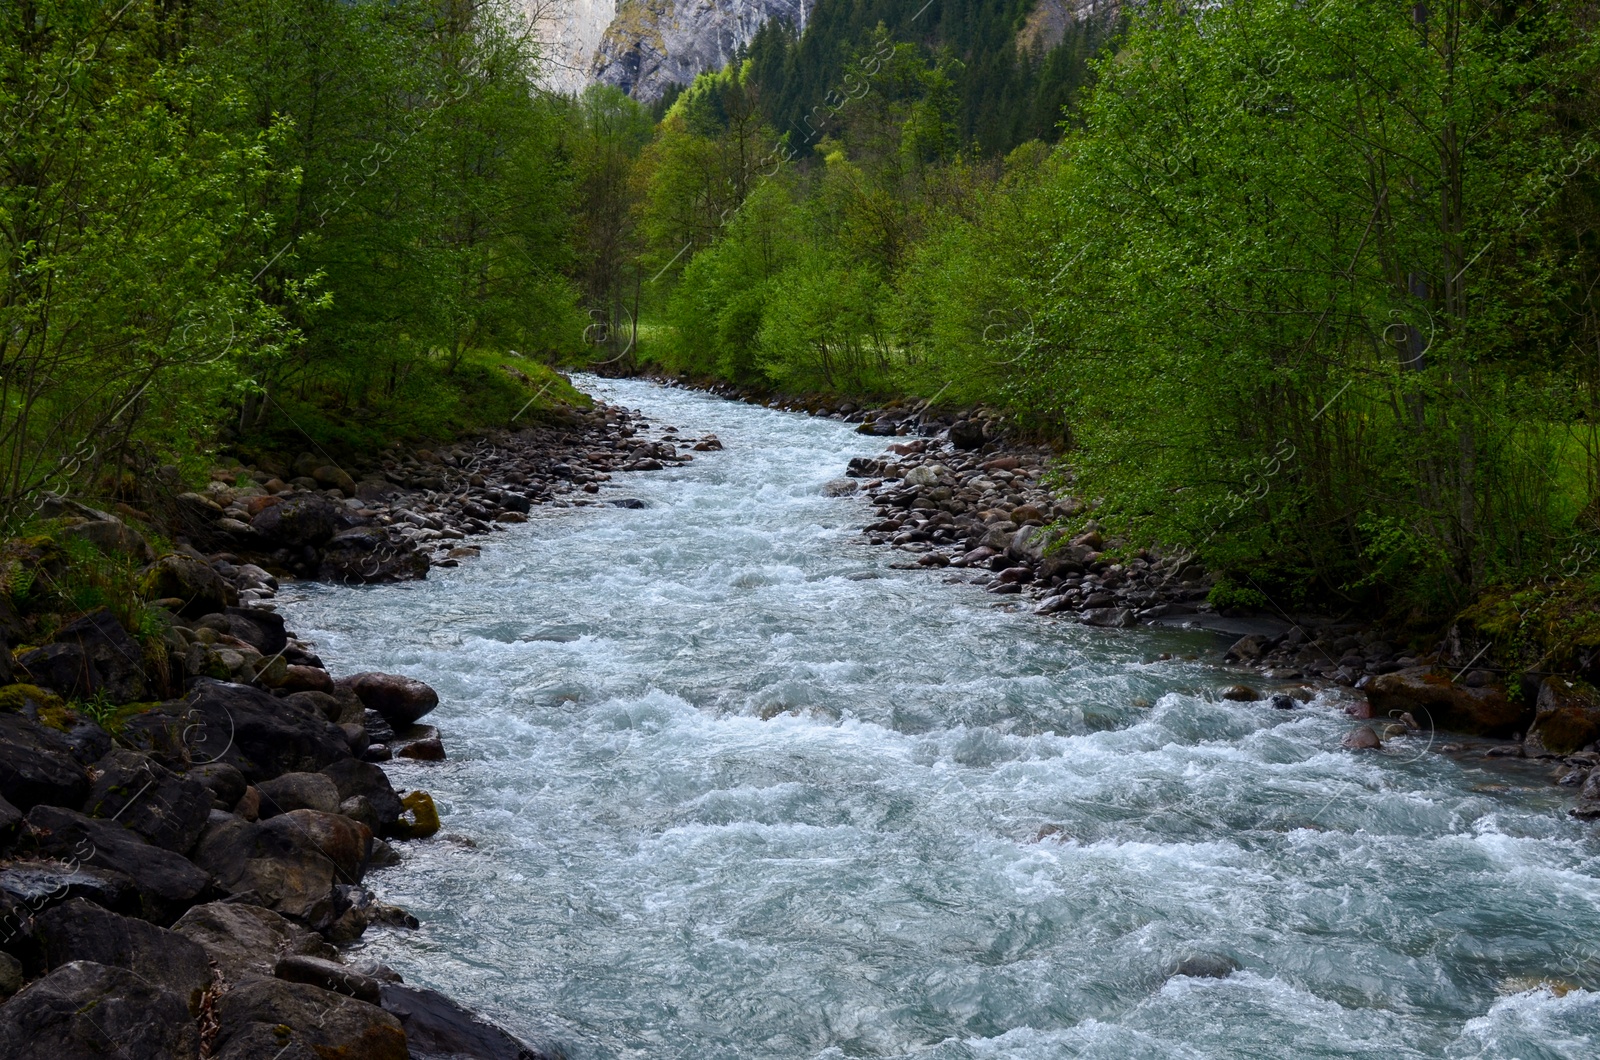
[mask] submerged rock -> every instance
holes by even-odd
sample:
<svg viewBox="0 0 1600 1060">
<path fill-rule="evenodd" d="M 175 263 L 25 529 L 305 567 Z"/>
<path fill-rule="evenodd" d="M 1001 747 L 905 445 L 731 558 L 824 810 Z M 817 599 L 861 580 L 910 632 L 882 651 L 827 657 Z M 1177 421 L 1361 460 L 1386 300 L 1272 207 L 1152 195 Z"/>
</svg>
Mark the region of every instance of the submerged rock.
<svg viewBox="0 0 1600 1060">
<path fill-rule="evenodd" d="M 1169 974 L 1174 977 L 1181 976 L 1196 978 L 1225 978 L 1239 970 L 1240 966 L 1236 960 L 1225 955 L 1201 953 L 1185 956 L 1176 962 Z"/>
<path fill-rule="evenodd" d="M 1375 731 L 1369 726 L 1362 725 L 1353 729 L 1342 739 L 1342 747 L 1353 750 L 1376 749 L 1381 747 L 1381 740 Z"/>
</svg>

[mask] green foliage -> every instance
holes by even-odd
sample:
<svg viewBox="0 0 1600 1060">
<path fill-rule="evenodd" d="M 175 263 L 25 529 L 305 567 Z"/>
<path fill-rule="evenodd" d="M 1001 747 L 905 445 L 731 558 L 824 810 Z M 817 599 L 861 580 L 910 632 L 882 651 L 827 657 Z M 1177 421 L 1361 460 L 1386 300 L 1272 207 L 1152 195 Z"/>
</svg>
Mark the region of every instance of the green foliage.
<svg viewBox="0 0 1600 1060">
<path fill-rule="evenodd" d="M 1256 588 L 1240 585 L 1225 577 L 1219 579 L 1208 592 L 1207 601 L 1220 610 L 1234 608 L 1250 610 L 1264 608 L 1269 602 L 1267 595 Z"/>
<path fill-rule="evenodd" d="M 286 451 L 303 449 L 309 441 L 329 452 L 372 452 L 392 440 L 439 441 L 484 429 L 528 426 L 560 407 L 586 407 L 592 402 L 556 370 L 532 360 L 468 349 L 451 365 L 442 357 L 416 362 L 392 390 L 369 389 L 364 405 L 343 404 L 338 393 L 310 391 L 304 400 L 293 392 L 283 395 L 269 424 L 241 436 L 240 445 L 247 449 Z"/>
<path fill-rule="evenodd" d="M 174 38 L 177 29 L 163 5 L 135 2 L 116 8 L 88 0 L 46 0 L 5 7 L 0 16 L 0 355 L 0 500 L 8 511 L 38 491 L 120 463 L 140 442 L 182 448 L 219 415 L 239 381 L 239 356 L 248 348 L 270 356 L 287 338 L 280 315 L 250 284 L 251 241 L 274 227 L 258 200 L 285 181 L 270 163 L 280 130 L 243 121 L 245 100 L 234 81 L 188 61 Z"/>
<path fill-rule="evenodd" d="M 33 565 L 25 576 L 31 585 L 23 603 L 14 588 L 11 597 L 19 606 L 35 612 L 45 611 L 74 616 L 102 608 L 111 612 L 123 627 L 143 642 L 160 637 L 164 627 L 156 614 L 148 608 L 144 597 L 142 564 L 136 557 L 123 551 L 104 552 L 89 542 L 57 530 L 52 535 L 59 544 L 53 563 Z"/>
<path fill-rule="evenodd" d="M 568 106 L 532 90 L 536 60 L 524 10 L 510 0 L 465 5 L 434 0 L 200 0 L 184 3 L 41 0 L 0 12 L 0 446 L 0 508 L 23 515 L 38 489 L 94 485 L 131 492 L 160 463 L 202 463 L 230 433 L 286 430 L 288 405 L 334 420 L 356 409 L 420 397 L 419 433 L 510 416 L 495 403 L 475 410 L 470 386 L 484 383 L 483 357 L 518 353 L 550 364 L 579 354 L 585 342 L 570 221 L 575 183 Z"/>
<path fill-rule="evenodd" d="M 1555 13 L 1509 21 L 1449 6 L 1420 20 L 1411 5 L 1334 3 L 1316 9 L 1265 0 L 1191 14 L 1155 7 L 1131 28 L 1124 51 L 1103 73 L 1055 190 L 1066 231 L 1033 300 L 1062 378 L 1061 404 L 1079 442 L 1081 479 L 1120 517 L 1168 540 L 1205 540 L 1212 560 L 1278 555 L 1309 570 L 1327 593 L 1383 599 L 1398 607 L 1450 609 L 1497 571 L 1525 568 L 1564 528 L 1577 506 L 1564 484 L 1593 481 L 1593 458 L 1559 441 L 1587 417 L 1589 369 L 1556 353 L 1586 331 L 1589 311 L 1563 299 L 1595 266 L 1583 253 L 1555 262 L 1557 200 L 1584 191 L 1552 182 L 1591 149 L 1561 111 L 1584 107 L 1594 67 L 1590 36 Z"/>
<path fill-rule="evenodd" d="M 800 37 L 769 26 L 737 69 L 700 81 L 672 105 L 639 171 L 651 265 L 665 268 L 656 302 L 665 333 L 652 355 L 669 367 L 792 389 L 911 395 L 998 406 L 1016 422 L 1068 444 L 1076 491 L 1095 500 L 1094 518 L 1127 539 L 1197 548 L 1207 564 L 1295 604 L 1383 607 L 1415 620 L 1449 615 L 1491 583 L 1524 580 L 1571 537 L 1600 527 L 1600 373 L 1589 354 L 1599 333 L 1600 182 L 1594 177 L 1597 43 L 1587 8 L 1252 0 L 1206 7 L 1153 3 L 1132 14 L 1124 35 L 1058 98 L 1073 100 L 1059 148 L 1029 141 L 998 162 L 995 149 L 1019 142 L 1013 103 L 973 101 L 1010 83 L 997 73 L 979 89 L 972 74 L 1023 26 L 1025 6 L 896 4 L 823 2 Z M 797 164 L 749 181 L 724 103 L 731 91 L 769 119 L 754 136 Z M 974 114 L 991 125 L 973 152 Z"/>
</svg>

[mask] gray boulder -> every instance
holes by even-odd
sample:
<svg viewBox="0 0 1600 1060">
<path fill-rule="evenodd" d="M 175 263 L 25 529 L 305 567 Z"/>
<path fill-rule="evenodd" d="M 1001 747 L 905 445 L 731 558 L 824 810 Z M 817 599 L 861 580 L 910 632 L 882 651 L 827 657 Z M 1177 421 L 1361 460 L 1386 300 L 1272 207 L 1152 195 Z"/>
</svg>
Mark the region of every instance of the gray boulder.
<svg viewBox="0 0 1600 1060">
<path fill-rule="evenodd" d="M 205 679 L 197 682 L 187 702 L 183 717 L 191 732 L 198 731 L 204 738 L 203 757 L 234 765 L 252 784 L 288 772 L 314 772 L 351 754 L 343 732 L 315 711 L 248 686 Z"/>
<path fill-rule="evenodd" d="M 291 1048 L 303 1049 L 306 1056 L 339 1057 L 343 1060 L 409 1060 L 406 1037 L 399 1020 L 378 1006 L 314 986 L 275 979 L 253 979 L 238 986 L 221 997 L 216 1008 L 219 1030 L 216 1040 L 216 1056 L 233 1060 L 296 1055 L 284 1051 Z"/>
<path fill-rule="evenodd" d="M 260 794 L 260 817 L 264 819 L 294 810 L 307 809 L 330 813 L 337 812 L 341 801 L 340 794 L 333 780 L 322 773 L 295 772 L 259 782 L 256 786 Z"/>
<path fill-rule="evenodd" d="M 77 898 L 47 910 L 35 919 L 34 936 L 43 971 L 47 972 L 78 960 L 127 969 L 185 1001 L 191 1015 L 198 1015 L 202 993 L 212 984 L 212 973 L 206 953 L 200 946 L 179 934 L 140 920 L 122 916 Z"/>
<path fill-rule="evenodd" d="M 290 982 L 305 983 L 374 1004 L 380 1001 L 380 985 L 378 980 L 333 960 L 303 955 L 289 955 L 278 959 L 273 968 L 274 977 Z"/>
<path fill-rule="evenodd" d="M 89 778 L 84 768 L 74 757 L 72 744 L 59 732 L 40 725 L 20 715 L 0 713 L 0 795 L 24 813 L 38 805 L 80 806 L 89 789 Z"/>
<path fill-rule="evenodd" d="M 1593 689 L 1560 677 L 1546 677 L 1541 684 L 1536 702 L 1535 715 L 1524 742 L 1525 753 L 1531 756 L 1546 754 L 1560 755 L 1571 754 L 1600 739 L 1600 698 Z"/>
<path fill-rule="evenodd" d="M 102 1060 L 111 1055 L 127 1060 L 180 1060 L 199 1057 L 199 1034 L 185 1002 L 172 992 L 130 970 L 86 961 L 73 961 L 33 982 L 0 1008 L 0 1060 Z"/>
<path fill-rule="evenodd" d="M 425 683 L 410 677 L 376 672 L 366 672 L 354 675 L 339 682 L 350 688 L 367 708 L 377 711 L 395 730 L 414 724 L 438 705 L 437 692 Z"/>
<path fill-rule="evenodd" d="M 238 602 L 238 590 L 223 578 L 206 562 L 186 554 L 174 553 L 162 557 L 148 568 L 145 575 L 147 593 L 154 598 L 179 600 L 178 613 L 188 617 L 197 617 L 222 611 Z"/>
<path fill-rule="evenodd" d="M 382 527 L 359 527 L 341 532 L 328 541 L 324 549 L 318 572 L 319 579 L 332 582 L 359 584 L 425 579 L 430 563 L 428 556 L 409 541 L 403 539 L 392 540 Z"/>
<path fill-rule="evenodd" d="M 375 764 L 351 758 L 335 762 L 321 771 L 334 782 L 341 801 L 354 798 L 364 798 L 376 816 L 379 825 L 375 830 L 381 835 L 390 835 L 401 812 L 400 798 L 393 788 L 386 773 Z"/>
<path fill-rule="evenodd" d="M 259 608 L 229 607 L 224 614 L 229 633 L 253 647 L 263 655 L 269 657 L 280 653 L 287 647 L 288 639 L 284 618 L 275 612 Z"/>
<path fill-rule="evenodd" d="M 170 851 L 184 853 L 193 846 L 205 824 L 211 807 L 211 794 L 196 780 L 176 775 L 143 753 L 117 748 L 91 767 L 92 785 L 83 809 L 91 816 L 112 819 L 140 834 L 149 842 Z"/>
<path fill-rule="evenodd" d="M 135 832 L 115 822 L 90 818 L 69 809 L 40 805 L 30 811 L 25 821 L 40 852 L 65 862 L 109 869 L 131 879 L 140 896 L 141 916 L 159 924 L 171 924 L 187 907 L 205 899 L 213 886 L 209 874 L 177 854 L 148 843 Z"/>
<path fill-rule="evenodd" d="M 30 910 L 32 914 L 58 903 L 81 898 L 107 909 L 132 916 L 138 915 L 142 908 L 139 893 L 132 880 L 121 872 L 69 862 L 23 861 L 0 867 L 0 908 L 12 903 L 18 910 L 4 920 L 8 930 L 15 931 Z M 0 941 L 6 937 L 4 931 L 0 931 Z"/>
<path fill-rule="evenodd" d="M 253 529 L 273 543 L 284 546 L 321 545 L 346 526 L 346 518 L 341 507 L 326 497 L 318 494 L 307 494 L 268 506 L 252 518 L 250 525 Z"/>
<path fill-rule="evenodd" d="M 371 859 L 373 836 L 368 828 L 343 816 L 302 809 L 281 814 L 264 821 L 252 822 L 230 814 L 216 813 L 193 852 L 195 864 L 214 874 L 225 891 L 238 895 L 251 895 L 267 908 L 297 919 L 320 931 L 330 926 L 343 914 L 350 903 L 335 891 L 337 886 L 358 884 Z"/>
<path fill-rule="evenodd" d="M 191 908 L 172 927 L 173 932 L 200 946 L 228 983 L 235 984 L 250 978 L 271 977 L 276 962 L 285 955 L 298 954 L 331 959 L 338 953 L 317 934 L 269 909 L 245 903 L 213 902 Z"/>
<path fill-rule="evenodd" d="M 211 807 L 215 809 L 231 809 L 244 796 L 248 783 L 243 775 L 236 767 L 224 762 L 215 762 L 190 768 L 186 775 L 197 782 L 205 789 L 211 800 Z"/>
</svg>

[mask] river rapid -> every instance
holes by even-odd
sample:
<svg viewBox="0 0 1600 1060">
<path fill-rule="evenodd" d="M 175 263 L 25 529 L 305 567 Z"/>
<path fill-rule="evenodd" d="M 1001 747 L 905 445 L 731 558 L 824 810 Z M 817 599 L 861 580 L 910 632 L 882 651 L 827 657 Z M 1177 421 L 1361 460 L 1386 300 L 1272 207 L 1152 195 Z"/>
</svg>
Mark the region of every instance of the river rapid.
<svg viewBox="0 0 1600 1060">
<path fill-rule="evenodd" d="M 1533 1060 L 1600 1056 L 1600 980 L 1600 832 L 1564 816 L 1566 798 L 1529 765 L 1523 773 L 1435 753 L 1420 736 L 1362 754 L 1339 749 L 1349 723 L 1329 696 L 1293 712 L 1218 698 L 1239 676 L 1211 665 L 1217 642 L 1200 632 L 1099 630 L 1046 618 L 936 572 L 891 570 L 906 554 L 863 544 L 866 501 L 821 495 L 849 458 L 884 448 L 841 423 L 752 407 L 642 381 L 580 380 L 587 390 L 693 435 L 715 431 L 727 447 L 661 473 L 616 474 L 599 498 L 639 498 L 647 507 L 536 508 L 529 522 L 484 540 L 483 557 L 416 583 L 373 587 L 285 586 L 281 610 L 335 670 L 405 672 L 435 685 L 449 762 L 390 766 L 395 786 L 432 791 L 449 834 L 403 847 L 404 864 L 373 876 L 372 886 L 422 919 L 420 931 L 369 931 L 362 953 L 479 1008 L 527 1038 L 558 1042 L 573 1060 L 818 1058 L 1494 1057 Z M 1239 969 L 1222 978 L 1169 974 L 1183 960 Z"/>
</svg>

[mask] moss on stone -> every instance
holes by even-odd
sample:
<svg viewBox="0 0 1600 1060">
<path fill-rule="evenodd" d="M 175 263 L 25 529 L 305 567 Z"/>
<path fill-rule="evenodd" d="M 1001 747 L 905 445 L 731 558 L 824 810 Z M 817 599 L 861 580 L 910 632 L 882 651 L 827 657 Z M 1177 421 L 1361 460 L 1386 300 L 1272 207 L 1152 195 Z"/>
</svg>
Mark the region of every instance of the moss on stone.
<svg viewBox="0 0 1600 1060">
<path fill-rule="evenodd" d="M 0 688 L 0 711 L 14 713 L 22 713 L 30 702 L 41 712 L 52 707 L 65 706 L 60 697 L 37 686 L 24 683 L 16 683 Z"/>
</svg>

